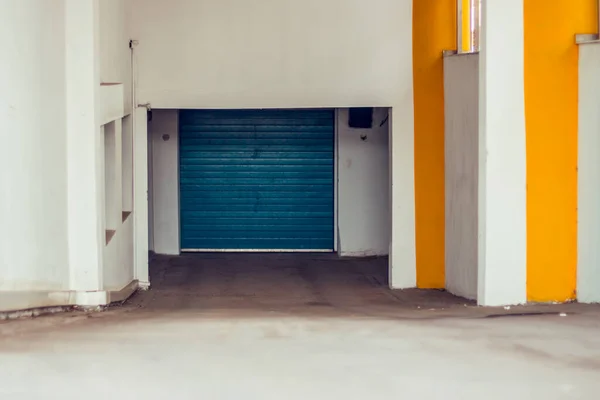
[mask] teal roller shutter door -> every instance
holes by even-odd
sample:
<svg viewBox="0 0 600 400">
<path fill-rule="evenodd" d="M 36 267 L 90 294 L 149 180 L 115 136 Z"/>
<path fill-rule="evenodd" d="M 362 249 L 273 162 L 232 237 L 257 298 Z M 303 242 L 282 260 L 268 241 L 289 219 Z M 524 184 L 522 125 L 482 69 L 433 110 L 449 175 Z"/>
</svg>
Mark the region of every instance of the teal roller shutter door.
<svg viewBox="0 0 600 400">
<path fill-rule="evenodd" d="M 181 110 L 180 115 L 180 182 L 181 246 L 183 250 L 333 250 L 334 212 L 334 110 Z"/>
</svg>

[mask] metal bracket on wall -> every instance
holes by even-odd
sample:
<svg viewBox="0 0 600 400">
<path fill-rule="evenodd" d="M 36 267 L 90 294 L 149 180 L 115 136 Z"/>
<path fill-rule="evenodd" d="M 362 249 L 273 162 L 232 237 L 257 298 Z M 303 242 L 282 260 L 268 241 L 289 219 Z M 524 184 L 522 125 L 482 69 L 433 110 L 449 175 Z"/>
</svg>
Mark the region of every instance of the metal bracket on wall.
<svg viewBox="0 0 600 400">
<path fill-rule="evenodd" d="M 140 108 L 146 108 L 148 119 L 147 117 L 148 122 L 152 121 L 152 111 L 151 104 L 149 103 L 146 103 L 142 104 L 138 104 L 137 107 Z"/>
</svg>

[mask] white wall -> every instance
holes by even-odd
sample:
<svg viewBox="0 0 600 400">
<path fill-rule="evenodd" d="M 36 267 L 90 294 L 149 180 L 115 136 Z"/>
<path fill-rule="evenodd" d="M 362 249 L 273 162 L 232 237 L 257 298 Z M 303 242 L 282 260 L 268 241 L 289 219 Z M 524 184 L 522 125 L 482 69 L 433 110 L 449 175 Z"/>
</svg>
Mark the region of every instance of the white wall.
<svg viewBox="0 0 600 400">
<path fill-rule="evenodd" d="M 600 42 L 579 45 L 579 114 L 578 153 L 578 233 L 577 295 L 578 301 L 587 303 L 600 302 L 600 76 L 598 72 L 600 68 Z"/>
<path fill-rule="evenodd" d="M 380 126 L 388 116 L 389 108 L 375 108 L 372 129 L 355 129 L 348 126 L 349 109 L 340 109 L 337 114 L 338 184 L 338 250 L 341 256 L 360 256 L 387 255 L 389 251 L 389 226 L 390 222 L 389 203 L 389 142 L 388 137 L 389 119 Z M 362 141 L 361 136 L 367 138 Z"/>
<path fill-rule="evenodd" d="M 105 303 L 109 297 L 103 288 L 119 289 L 131 282 L 133 274 L 133 222 L 121 224 L 124 199 L 115 192 L 110 204 L 111 218 L 116 215 L 116 234 L 106 248 L 104 226 L 105 211 L 102 125 L 109 114 L 120 123 L 130 90 L 123 96 L 122 85 L 100 86 L 102 80 L 128 83 L 131 79 L 125 2 L 116 0 L 5 0 L 0 3 L 0 46 L 3 52 L 0 70 L 0 132 L 3 144 L 0 148 L 0 180 L 3 190 L 0 200 L 0 310 L 73 304 L 92 305 Z M 112 148 L 117 153 L 114 165 L 113 189 L 121 189 L 121 142 Z M 126 129 L 132 131 L 130 122 Z"/>
<path fill-rule="evenodd" d="M 402 106 L 402 93 L 412 87 L 411 67 L 412 63 L 412 0 L 309 0 L 297 1 L 263 0 L 250 1 L 244 0 L 128 0 L 132 11 L 131 35 L 140 42 L 137 51 L 139 95 L 140 102 L 151 102 L 154 108 L 340 107 L 347 106 Z"/>
<path fill-rule="evenodd" d="M 224 1 L 160 0 L 6 0 L 0 4 L 3 61 L 0 67 L 3 138 L 1 179 L 7 195 L 0 198 L 0 215 L 3 225 L 0 290 L 73 290 L 99 292 L 106 288 L 115 289 L 130 278 L 129 226 L 118 226 L 109 246 L 104 249 L 102 141 L 100 126 L 104 104 L 100 82 L 123 82 L 125 112 L 130 112 L 128 29 L 139 42 L 138 51 L 140 102 L 151 101 L 156 108 L 204 107 L 393 106 L 394 173 L 390 180 L 396 188 L 389 209 L 394 209 L 395 239 L 391 244 L 397 269 L 408 271 L 395 286 L 414 286 L 414 203 L 412 69 L 412 0 L 377 0 L 373 2 L 337 0 L 293 2 L 228 0 Z M 146 163 L 147 152 L 145 111 L 138 108 L 135 112 L 135 208 L 132 222 L 138 245 L 134 248 L 135 277 L 147 283 L 147 245 L 138 244 L 147 232 Z"/>
<path fill-rule="evenodd" d="M 67 237 L 66 123 L 65 64 L 65 8 L 63 0 L 6 0 L 0 2 L 0 46 L 2 53 L 0 64 L 0 136 L 2 143 L 0 147 L 0 226 L 0 290 L 59 290 L 68 288 L 69 280 Z"/>
<path fill-rule="evenodd" d="M 128 0 L 131 18 L 131 37 L 140 43 L 135 49 L 137 103 L 151 102 L 153 108 L 179 109 L 184 108 L 330 108 L 365 106 L 392 107 L 390 123 L 389 214 L 391 222 L 389 244 L 390 285 L 395 288 L 416 287 L 414 167 L 414 122 L 412 56 L 412 0 L 316 0 L 294 1 L 266 0 L 249 1 L 241 0 Z"/>
<path fill-rule="evenodd" d="M 388 113 L 387 107 L 374 110 L 374 129 L 349 129 L 348 124 L 348 109 L 340 109 L 337 114 L 338 188 L 338 248 L 341 255 L 354 256 L 387 255 L 389 250 L 389 180 L 388 135 L 389 121 L 380 127 Z M 153 110 L 153 121 L 149 125 L 152 147 L 152 173 L 150 181 L 153 189 L 151 193 L 152 204 L 154 251 L 159 254 L 179 254 L 179 247 L 178 124 L 176 110 Z M 366 141 L 361 140 L 361 135 L 366 135 Z M 169 135 L 166 141 L 164 135 Z"/>
<path fill-rule="evenodd" d="M 100 0 L 98 9 L 99 21 L 100 80 L 105 83 L 122 83 L 124 88 L 124 104 L 125 114 L 131 114 L 132 99 L 131 82 L 132 75 L 131 66 L 131 54 L 129 46 L 130 37 L 128 23 L 129 17 L 128 13 L 130 9 L 127 6 L 127 1 L 123 0 Z"/>
<path fill-rule="evenodd" d="M 151 171 L 152 191 L 150 195 L 152 202 L 152 224 L 153 250 L 159 254 L 179 254 L 180 247 L 179 240 L 180 231 L 179 226 L 179 167 L 178 134 L 178 110 L 154 110 L 152 121 L 148 124 L 152 147 Z"/>
<path fill-rule="evenodd" d="M 459 54 L 444 57 L 445 144 L 445 288 L 451 293 L 470 299 L 477 299 L 477 294 L 478 198 L 478 85 L 479 54 Z"/>
</svg>

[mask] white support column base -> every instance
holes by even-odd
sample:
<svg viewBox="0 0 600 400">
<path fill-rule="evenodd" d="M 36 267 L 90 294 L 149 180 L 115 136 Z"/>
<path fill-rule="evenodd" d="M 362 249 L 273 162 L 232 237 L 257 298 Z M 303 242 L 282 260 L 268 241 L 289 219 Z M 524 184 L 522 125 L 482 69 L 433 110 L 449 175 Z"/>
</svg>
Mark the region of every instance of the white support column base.
<svg viewBox="0 0 600 400">
<path fill-rule="evenodd" d="M 414 113 L 412 107 L 395 107 L 390 110 L 389 148 L 390 182 L 390 213 L 391 227 L 389 257 L 389 286 L 393 289 L 415 288 L 417 284 L 416 263 L 416 239 L 415 196 L 414 163 Z M 412 104 L 412 100 L 401 104 Z"/>
<path fill-rule="evenodd" d="M 584 303 L 600 303 L 600 151 L 600 76 L 598 72 L 600 65 L 600 41 L 595 40 L 579 46 L 579 72 L 578 159 L 578 178 L 577 267 L 577 301 Z"/>
<path fill-rule="evenodd" d="M 148 218 L 148 137 L 147 110 L 142 107 L 138 107 L 134 109 L 134 139 L 133 143 L 134 149 L 134 208 L 133 212 L 134 222 L 134 242 L 135 278 L 140 282 L 149 282 L 148 229 L 149 229 Z"/>
<path fill-rule="evenodd" d="M 24 310 L 39 309 L 55 307 L 70 307 L 74 306 L 89 307 L 103 306 L 124 301 L 133 295 L 137 290 L 149 287 L 135 280 L 121 289 L 102 291 L 6 291 L 0 292 L 0 313 L 9 313 Z"/>
</svg>

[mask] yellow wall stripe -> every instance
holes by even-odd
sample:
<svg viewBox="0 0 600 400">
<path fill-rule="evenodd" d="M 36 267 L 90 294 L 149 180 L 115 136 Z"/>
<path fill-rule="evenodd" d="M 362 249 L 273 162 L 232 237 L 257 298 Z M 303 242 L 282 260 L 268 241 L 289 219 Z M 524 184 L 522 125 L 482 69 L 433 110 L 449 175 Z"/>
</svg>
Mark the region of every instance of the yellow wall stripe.
<svg viewBox="0 0 600 400">
<path fill-rule="evenodd" d="M 413 5 L 413 60 L 415 136 L 415 185 L 416 221 L 417 286 L 421 288 L 443 288 L 445 284 L 444 257 L 444 125 L 443 74 L 442 50 L 456 49 L 456 0 L 414 0 Z"/>
<path fill-rule="evenodd" d="M 597 29 L 597 15 L 596 0 L 524 0 L 525 64 L 525 92 L 527 164 L 527 292 L 529 301 L 563 301 L 575 298 L 577 246 L 576 228 L 577 216 L 577 170 L 578 50 L 573 38 L 576 33 L 594 33 Z"/>
</svg>

